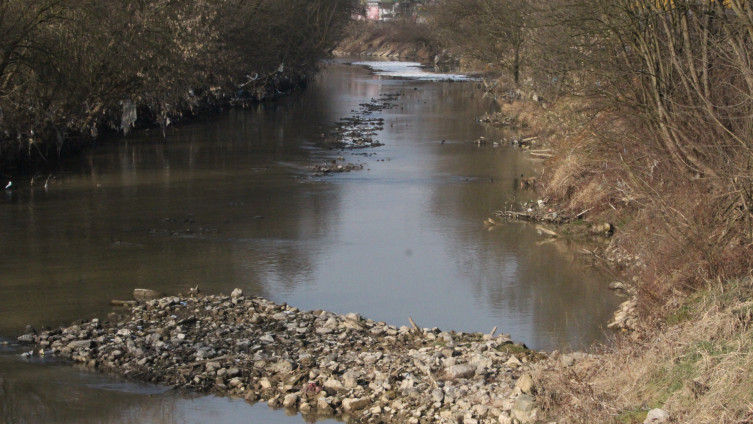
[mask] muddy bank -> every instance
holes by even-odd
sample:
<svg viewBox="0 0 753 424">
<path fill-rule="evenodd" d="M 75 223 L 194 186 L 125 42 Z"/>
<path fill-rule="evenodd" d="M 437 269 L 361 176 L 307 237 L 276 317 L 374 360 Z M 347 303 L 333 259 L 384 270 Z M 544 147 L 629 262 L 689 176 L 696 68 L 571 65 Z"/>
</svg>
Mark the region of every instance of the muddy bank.
<svg viewBox="0 0 753 424">
<path fill-rule="evenodd" d="M 546 356 L 511 341 L 508 335 L 465 333 L 424 328 L 415 325 L 398 327 L 364 318 L 354 313 L 340 315 L 325 311 L 302 311 L 294 307 L 244 295 L 239 288 L 230 295 L 184 297 L 172 296 L 136 303 L 111 320 L 93 319 L 55 330 L 21 335 L 18 341 L 35 346 L 26 355 L 50 355 L 70 360 L 95 370 L 122 375 L 132 379 L 169 385 L 179 389 L 243 397 L 251 402 L 263 401 L 274 407 L 284 407 L 311 416 L 335 416 L 354 422 L 413 423 L 444 422 L 484 423 L 534 422 L 537 412 L 534 395 L 537 390 L 531 376 L 533 370 Z M 578 355 L 563 355 L 558 361 L 574 362 Z"/>
<path fill-rule="evenodd" d="M 432 62 L 436 54 L 433 50 L 422 43 L 407 41 L 389 40 L 385 38 L 379 37 L 372 40 L 360 38 L 351 39 L 341 42 L 332 53 L 337 56 L 361 56 L 397 59 L 414 60 L 426 63 Z"/>
<path fill-rule="evenodd" d="M 432 63 L 440 50 L 428 25 L 409 22 L 353 22 L 347 32 L 346 36 L 337 44 L 332 53 L 338 56 L 363 56 L 410 60 L 418 61 L 424 63 Z"/>
</svg>

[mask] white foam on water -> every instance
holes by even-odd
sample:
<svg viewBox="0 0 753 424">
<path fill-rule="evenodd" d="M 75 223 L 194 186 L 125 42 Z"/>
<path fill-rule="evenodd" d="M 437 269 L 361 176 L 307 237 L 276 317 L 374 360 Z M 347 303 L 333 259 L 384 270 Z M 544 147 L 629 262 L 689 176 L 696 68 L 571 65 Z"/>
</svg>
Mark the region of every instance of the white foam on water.
<svg viewBox="0 0 753 424">
<path fill-rule="evenodd" d="M 413 79 L 427 81 L 469 81 L 474 79 L 466 75 L 458 74 L 428 72 L 419 62 L 385 61 L 361 61 L 351 63 L 354 65 L 368 67 L 377 75 L 399 78 Z"/>
</svg>

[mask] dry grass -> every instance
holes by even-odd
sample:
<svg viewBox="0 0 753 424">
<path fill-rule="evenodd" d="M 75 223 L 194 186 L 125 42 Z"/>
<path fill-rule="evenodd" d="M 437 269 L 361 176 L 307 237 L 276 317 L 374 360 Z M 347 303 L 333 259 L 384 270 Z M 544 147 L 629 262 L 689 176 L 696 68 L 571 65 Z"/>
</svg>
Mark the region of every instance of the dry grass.
<svg viewBox="0 0 753 424">
<path fill-rule="evenodd" d="M 431 62 L 438 51 L 437 43 L 427 26 L 406 21 L 376 22 L 352 21 L 344 38 L 334 50 L 342 54 L 396 55 L 404 59 L 417 60 L 424 62 Z"/>
<path fill-rule="evenodd" d="M 716 285 L 685 300 L 668 321 L 673 323 L 641 340 L 623 337 L 597 357 L 581 362 L 568 369 L 557 362 L 537 376 L 544 391 L 541 397 L 551 414 L 563 423 L 580 423 L 603 422 L 628 423 L 641 422 L 650 408 L 661 407 L 669 412 L 674 422 L 691 423 L 747 423 L 753 420 L 753 303 L 753 277 Z"/>
<path fill-rule="evenodd" d="M 549 162 L 544 175 L 544 195 L 559 203 L 562 209 L 574 212 L 589 210 L 585 220 L 616 223 L 617 231 L 607 251 L 634 258 L 623 279 L 637 276 L 638 304 L 641 332 L 619 335 L 596 356 L 568 368 L 555 361 L 537 376 L 542 391 L 539 399 L 558 423 L 642 423 L 650 408 L 660 407 L 670 412 L 674 423 L 753 423 L 753 280 L 750 276 L 753 253 L 737 234 L 744 235 L 744 229 L 728 225 L 724 218 L 724 197 L 712 182 L 691 178 L 676 171 L 652 143 L 644 142 L 650 135 L 636 122 L 614 110 L 601 110 L 594 114 L 574 100 L 564 105 L 555 105 L 539 118 L 550 131 L 549 142 L 556 154 Z"/>
</svg>

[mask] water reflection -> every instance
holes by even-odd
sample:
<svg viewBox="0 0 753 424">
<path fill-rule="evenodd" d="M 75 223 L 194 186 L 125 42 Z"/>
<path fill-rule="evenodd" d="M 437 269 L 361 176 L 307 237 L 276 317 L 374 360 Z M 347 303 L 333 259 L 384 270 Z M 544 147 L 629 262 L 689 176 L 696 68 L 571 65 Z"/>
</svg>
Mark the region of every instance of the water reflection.
<svg viewBox="0 0 753 424">
<path fill-rule="evenodd" d="M 251 405 L 240 399 L 220 398 L 173 391 L 166 387 L 128 382 L 113 376 L 96 374 L 64 364 L 36 360 L 32 362 L 23 361 L 6 347 L 0 354 L 0 422 L 11 424 L 22 423 L 67 424 L 105 423 L 112 424 L 186 424 L 256 422 L 286 424 L 298 424 L 304 422 L 304 418 L 298 415 L 270 409 L 265 404 Z"/>
</svg>

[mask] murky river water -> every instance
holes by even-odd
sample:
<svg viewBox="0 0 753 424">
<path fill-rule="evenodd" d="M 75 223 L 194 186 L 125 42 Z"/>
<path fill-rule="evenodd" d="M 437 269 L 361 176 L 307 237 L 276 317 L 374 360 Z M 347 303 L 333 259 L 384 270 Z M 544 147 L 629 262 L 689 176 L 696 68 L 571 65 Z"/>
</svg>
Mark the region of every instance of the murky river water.
<svg viewBox="0 0 753 424">
<path fill-rule="evenodd" d="M 604 326 L 617 302 L 606 289 L 606 277 L 590 267 L 561 242 L 548 243 L 529 226 L 513 223 L 488 231 L 481 222 L 504 205 L 533 194 L 517 191 L 516 176 L 533 174 L 532 164 L 517 150 L 474 145 L 472 141 L 490 131 L 473 120 L 493 106 L 472 83 L 416 81 L 371 75 L 364 67 L 331 64 L 303 93 L 246 111 L 230 111 L 212 119 L 171 129 L 166 140 L 157 132 L 139 134 L 100 147 L 56 172 L 49 186 L 21 184 L 14 192 L 0 193 L 0 336 L 16 337 L 28 323 L 36 327 L 55 326 L 83 318 L 108 315 L 110 299 L 128 299 L 135 287 L 153 288 L 168 293 L 186 292 L 197 284 L 204 293 L 229 292 L 234 288 L 306 309 L 354 312 L 395 325 L 407 325 L 409 315 L 422 327 L 488 332 L 494 327 L 537 349 L 573 349 L 602 338 Z M 0 353 L 0 421 L 12 423 L 41 422 L 181 423 L 186 422 L 301 422 L 301 418 L 227 399 L 186 396 L 156 387 L 131 384 L 53 363 L 26 363 L 11 345 Z M 316 147 L 322 133 L 340 118 L 351 116 L 362 104 L 387 93 L 400 93 L 393 108 L 373 113 L 386 121 L 377 138 L 386 145 L 361 151 L 332 151 Z M 338 157 L 364 166 L 363 171 L 312 178 L 309 167 Z"/>
</svg>

